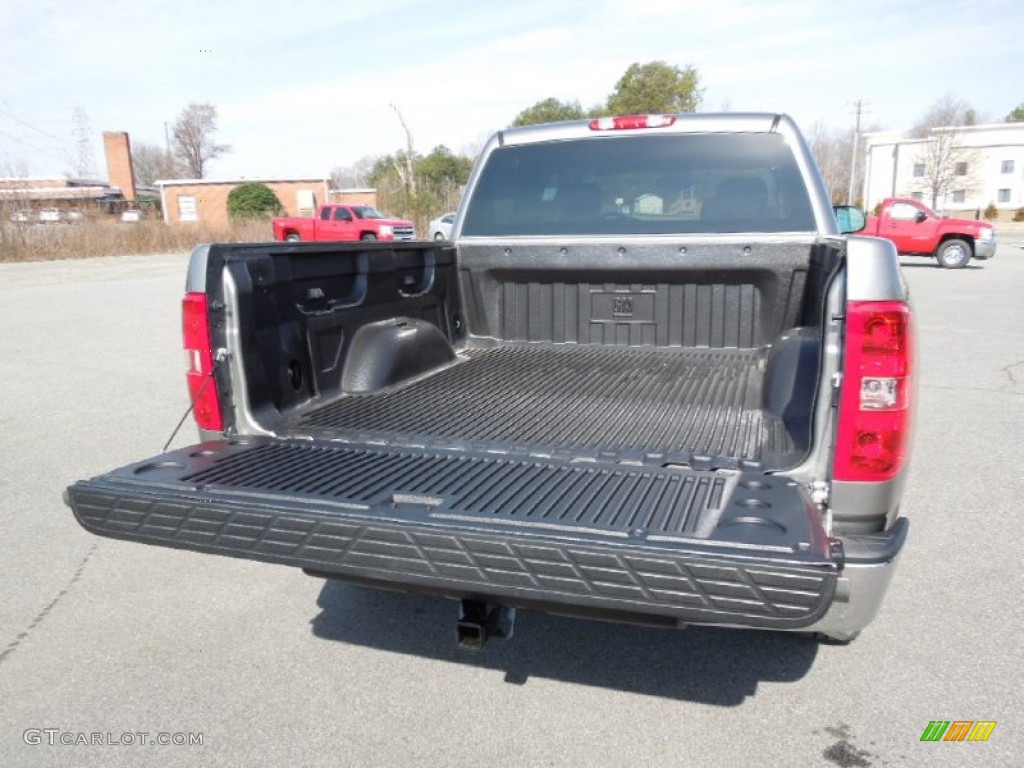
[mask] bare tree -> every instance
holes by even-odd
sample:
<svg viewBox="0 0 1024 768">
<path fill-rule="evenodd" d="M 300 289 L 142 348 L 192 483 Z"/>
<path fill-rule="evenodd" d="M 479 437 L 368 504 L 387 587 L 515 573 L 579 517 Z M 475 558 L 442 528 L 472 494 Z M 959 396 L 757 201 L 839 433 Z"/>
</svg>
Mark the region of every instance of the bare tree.
<svg viewBox="0 0 1024 768">
<path fill-rule="evenodd" d="M 963 190 L 965 194 L 972 192 L 977 186 L 977 173 L 978 157 L 975 151 L 962 146 L 957 130 L 949 128 L 935 129 L 932 137 L 921 145 L 915 157 L 915 171 L 914 186 L 917 190 L 925 192 L 930 198 L 932 208 L 936 208 L 940 198 L 944 198 L 952 191 Z"/>
<path fill-rule="evenodd" d="M 933 208 L 937 207 L 939 199 L 944 197 L 957 186 L 967 192 L 973 189 L 977 183 L 975 172 L 977 165 L 977 153 L 962 145 L 960 132 L 955 129 L 976 122 L 976 113 L 967 102 L 951 93 L 947 93 L 933 104 L 911 129 L 911 136 L 924 139 L 915 157 L 914 186 L 929 196 Z"/>
<path fill-rule="evenodd" d="M 844 195 L 849 185 L 853 144 L 853 131 L 849 129 L 833 129 L 821 121 L 816 121 L 808 132 L 808 140 L 812 152 L 815 157 L 833 203 L 838 204 L 844 202 Z"/>
<path fill-rule="evenodd" d="M 331 169 L 329 176 L 329 181 L 330 189 L 335 190 L 355 186 L 352 182 L 353 176 L 349 167 L 336 166 Z"/>
<path fill-rule="evenodd" d="M 139 142 L 132 145 L 132 156 L 136 184 L 143 186 L 151 186 L 159 179 L 171 179 L 180 176 L 178 166 L 173 155 L 164 148 L 157 145 Z"/>
<path fill-rule="evenodd" d="M 405 156 L 404 168 L 400 167 L 396 162 L 396 169 L 402 179 L 408 195 L 411 200 L 415 199 L 417 191 L 417 187 L 415 169 L 415 153 L 413 140 L 413 136 L 404 119 L 399 109 L 395 104 L 390 104 L 391 108 L 396 114 L 406 135 L 407 145 L 407 149 Z"/>
<path fill-rule="evenodd" d="M 0 167 L 0 177 L 11 179 L 23 179 L 29 176 L 30 167 L 26 159 L 20 156 L 14 157 L 7 155 L 4 162 Z"/>
<path fill-rule="evenodd" d="M 853 166 L 854 136 L 854 128 L 833 128 L 819 120 L 812 125 L 805 135 L 821 172 L 833 204 L 844 204 L 846 200 Z M 867 151 L 864 141 L 858 143 L 856 168 L 863 169 Z M 860 128 L 862 133 L 878 130 L 877 122 Z M 858 200 L 859 194 L 855 191 L 853 204 L 862 205 L 863 201 Z M 857 177 L 858 181 L 863 179 L 863 172 L 859 171 Z"/>
<path fill-rule="evenodd" d="M 974 124 L 976 113 L 967 102 L 950 92 L 948 92 L 932 104 L 924 114 L 914 124 L 910 131 L 910 136 L 916 138 L 928 138 L 936 127 L 960 126 Z"/>
<path fill-rule="evenodd" d="M 207 163 L 232 150 L 229 145 L 217 144 L 213 137 L 217 130 L 217 109 L 209 103 L 190 103 L 181 113 L 173 127 L 173 154 L 190 177 L 199 179 L 204 178 Z"/>
<path fill-rule="evenodd" d="M 29 235 L 27 227 L 20 226 L 26 222 L 20 218 L 22 209 L 30 207 L 30 201 L 26 192 L 19 188 L 25 187 L 23 180 L 29 176 L 29 166 L 25 158 L 6 155 L 0 166 L 0 238 L 0 262 L 15 258 L 18 251 L 24 248 Z"/>
<path fill-rule="evenodd" d="M 493 132 L 493 131 L 480 132 L 474 139 L 460 145 L 459 150 L 459 155 L 476 160 L 480 155 L 483 149 Z"/>
<path fill-rule="evenodd" d="M 368 185 L 371 173 L 380 156 L 364 156 L 350 166 L 345 167 L 337 166 L 332 169 L 330 175 L 330 182 L 333 189 L 337 189 L 357 187 L 364 187 Z"/>
</svg>

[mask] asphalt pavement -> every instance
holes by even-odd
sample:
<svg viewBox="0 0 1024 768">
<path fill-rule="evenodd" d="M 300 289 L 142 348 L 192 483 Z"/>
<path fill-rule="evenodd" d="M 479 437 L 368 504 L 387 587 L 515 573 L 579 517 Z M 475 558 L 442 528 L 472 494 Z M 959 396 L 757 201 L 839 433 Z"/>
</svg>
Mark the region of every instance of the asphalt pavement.
<svg viewBox="0 0 1024 768">
<path fill-rule="evenodd" d="M 456 607 L 452 602 L 329 583 L 288 568 L 101 539 L 82 531 L 60 498 L 66 484 L 159 452 L 186 406 L 178 311 L 187 255 L 0 265 L 0 766 L 482 765 L 487 766 L 971 766 L 1020 765 L 1024 754 L 1024 666 L 1022 662 L 1021 539 L 1016 532 L 1024 486 L 1024 236 L 1004 239 L 995 260 L 957 271 L 940 270 L 926 260 L 904 259 L 920 329 L 920 401 L 912 471 L 903 511 L 913 521 L 909 543 L 881 615 L 850 647 L 820 646 L 796 636 L 722 629 L 651 630 L 521 612 L 513 641 L 492 643 L 479 655 L 458 650 L 453 642 Z M 921 743 L 920 736 L 932 720 L 993 720 L 998 724 L 985 743 Z M 188 425 L 173 445 L 194 440 Z"/>
</svg>

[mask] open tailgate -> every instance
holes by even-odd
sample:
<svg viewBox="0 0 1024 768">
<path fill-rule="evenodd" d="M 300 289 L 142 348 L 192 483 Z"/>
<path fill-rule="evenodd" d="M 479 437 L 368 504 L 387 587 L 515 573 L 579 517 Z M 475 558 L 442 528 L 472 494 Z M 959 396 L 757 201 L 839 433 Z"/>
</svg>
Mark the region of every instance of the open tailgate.
<svg viewBox="0 0 1024 768">
<path fill-rule="evenodd" d="M 796 628 L 810 625 L 825 613 L 834 596 L 838 571 L 817 510 L 801 487 L 787 479 L 757 473 L 565 460 L 554 457 L 248 437 L 208 442 L 149 459 L 70 486 L 65 497 L 80 523 L 93 533 L 109 537 L 290 565 L 347 579 L 465 598 L 483 597 L 513 605 L 535 605 L 675 618 L 679 622 L 715 623 L 770 628 Z"/>
</svg>

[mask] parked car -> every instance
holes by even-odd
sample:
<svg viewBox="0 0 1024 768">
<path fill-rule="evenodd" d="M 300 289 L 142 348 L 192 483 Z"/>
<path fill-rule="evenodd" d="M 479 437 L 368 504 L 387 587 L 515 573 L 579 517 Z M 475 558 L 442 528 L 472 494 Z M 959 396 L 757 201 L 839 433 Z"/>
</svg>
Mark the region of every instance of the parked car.
<svg viewBox="0 0 1024 768">
<path fill-rule="evenodd" d="M 451 232 L 455 217 L 455 212 L 451 212 L 432 220 L 429 224 L 429 230 L 433 240 L 449 240 L 451 236 Z"/>
<path fill-rule="evenodd" d="M 292 242 L 305 241 L 400 241 L 415 239 L 413 222 L 391 218 L 368 205 L 329 204 L 321 206 L 315 218 L 277 217 L 271 221 L 275 240 Z"/>
<path fill-rule="evenodd" d="M 138 222 L 144 220 L 144 212 L 138 209 L 129 209 L 122 212 L 121 217 L 121 221 L 126 222 Z"/>
<path fill-rule="evenodd" d="M 11 214 L 10 219 L 12 222 L 21 223 L 27 223 L 31 221 L 31 212 L 27 210 L 20 210 Z"/>
<path fill-rule="evenodd" d="M 37 217 L 39 222 L 44 223 L 55 223 L 61 221 L 61 211 L 56 208 L 44 208 L 39 211 Z"/>
<path fill-rule="evenodd" d="M 81 221 L 84 217 L 81 211 L 77 209 L 69 209 L 63 213 L 63 220 L 72 223 Z"/>
</svg>

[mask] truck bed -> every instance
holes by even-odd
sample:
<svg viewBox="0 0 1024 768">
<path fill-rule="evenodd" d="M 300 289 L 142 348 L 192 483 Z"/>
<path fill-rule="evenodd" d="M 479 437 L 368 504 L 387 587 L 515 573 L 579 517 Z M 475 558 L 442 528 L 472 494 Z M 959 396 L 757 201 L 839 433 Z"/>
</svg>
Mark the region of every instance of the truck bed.
<svg viewBox="0 0 1024 768">
<path fill-rule="evenodd" d="M 544 245 L 517 251 L 464 248 L 460 255 L 431 243 L 400 246 L 212 246 L 205 267 L 214 347 L 234 351 L 216 373 L 230 427 L 195 446 L 154 457 L 70 487 L 69 500 L 84 527 L 103 535 L 286 564 L 339 578 L 514 605 L 646 621 L 722 623 L 781 628 L 807 627 L 821 617 L 835 594 L 837 565 L 817 508 L 803 485 L 772 472 L 799 464 L 810 448 L 810 410 L 818 379 L 820 297 L 830 257 L 826 245 L 769 243 L 755 248 L 720 243 L 679 264 L 678 252 L 660 246 L 637 250 L 631 267 L 620 266 L 618 250 L 598 245 L 584 252 L 550 255 Z"/>
<path fill-rule="evenodd" d="M 275 431 L 283 435 L 516 452 L 547 453 L 553 455 L 733 468 L 793 462 L 799 453 L 783 422 L 761 408 L 766 355 L 755 349 L 644 349 L 542 345 L 513 345 L 462 350 L 456 362 L 432 373 L 381 392 L 342 395 L 295 412 Z"/>
</svg>

